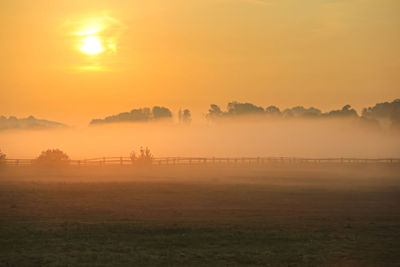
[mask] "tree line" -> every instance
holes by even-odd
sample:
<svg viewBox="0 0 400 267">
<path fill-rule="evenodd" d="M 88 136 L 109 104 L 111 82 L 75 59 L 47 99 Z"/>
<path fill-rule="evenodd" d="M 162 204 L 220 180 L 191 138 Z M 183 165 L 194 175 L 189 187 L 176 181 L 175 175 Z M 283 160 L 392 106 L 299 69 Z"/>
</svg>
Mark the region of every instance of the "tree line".
<svg viewBox="0 0 400 267">
<path fill-rule="evenodd" d="M 311 107 L 297 106 L 281 110 L 279 107 L 272 105 L 265 107 L 260 106 L 250 103 L 233 101 L 228 103 L 226 109 L 222 110 L 219 106 L 211 103 L 210 107 L 204 117 L 209 121 L 218 122 L 228 119 L 244 118 L 246 116 L 250 116 L 260 118 L 291 119 L 302 118 L 300 119 L 333 118 L 348 118 L 358 120 L 364 123 L 377 126 L 383 126 L 386 128 L 400 129 L 400 98 L 390 102 L 377 103 L 375 106 L 364 108 L 360 114 L 348 104 L 339 109 L 322 112 L 319 108 Z M 147 107 L 134 109 L 130 111 L 108 116 L 102 119 L 95 119 L 91 120 L 90 125 L 94 125 L 125 122 L 144 122 L 167 121 L 172 121 L 173 113 L 169 108 L 161 106 L 155 106 L 151 108 Z M 65 127 L 66 125 L 61 123 L 44 120 L 39 120 L 32 116 L 19 119 L 13 116 L 8 117 L 0 116 L 0 129 L 40 129 L 60 127 Z M 178 119 L 180 124 L 188 124 L 192 121 L 190 109 L 185 109 L 178 112 Z"/>
<path fill-rule="evenodd" d="M 400 129 L 400 98 L 390 102 L 379 103 L 372 107 L 368 107 L 363 109 L 360 115 L 350 105 L 346 105 L 339 109 L 322 112 L 319 108 L 311 107 L 297 106 L 281 110 L 279 107 L 272 105 L 265 108 L 249 103 L 243 103 L 235 101 L 228 103 L 226 109 L 222 110 L 217 104 L 211 104 L 209 109 L 205 116 L 208 121 L 219 122 L 225 119 L 230 119 L 243 118 L 247 116 L 257 117 L 262 119 L 266 118 L 283 119 L 306 119 L 345 118 L 358 120 L 371 125 L 379 126 L 385 124 L 392 128 Z M 116 115 L 109 116 L 103 119 L 98 119 L 92 120 L 90 124 L 100 124 L 120 122 L 144 122 L 164 120 L 170 120 L 173 116 L 171 110 L 166 107 L 155 106 L 152 109 L 148 108 L 134 109 L 129 112 L 120 113 Z M 178 116 L 179 122 L 188 124 L 192 121 L 191 117 L 191 113 L 189 109 L 179 111 Z"/>
</svg>

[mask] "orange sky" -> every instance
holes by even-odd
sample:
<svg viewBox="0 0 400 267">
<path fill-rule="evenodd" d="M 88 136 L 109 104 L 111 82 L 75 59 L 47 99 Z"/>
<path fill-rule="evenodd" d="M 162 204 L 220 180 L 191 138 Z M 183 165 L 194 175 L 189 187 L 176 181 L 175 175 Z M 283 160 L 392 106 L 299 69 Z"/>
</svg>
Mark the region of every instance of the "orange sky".
<svg viewBox="0 0 400 267">
<path fill-rule="evenodd" d="M 0 115 L 35 116 L 70 124 L 87 123 L 91 119 L 130 110 L 137 107 L 160 105 L 168 106 L 175 112 L 180 107 L 192 109 L 195 117 L 205 113 L 212 102 L 223 107 L 231 100 L 248 101 L 264 107 L 273 104 L 283 108 L 295 105 L 315 106 L 325 110 L 351 104 L 357 108 L 400 97 L 400 1 L 396 0 L 215 0 L 170 0 L 166 1 L 80 0 L 2 0 L 0 6 Z M 90 20 L 107 22 L 106 28 L 98 35 L 101 41 L 115 44 L 115 50 L 109 49 L 97 55 L 88 55 L 76 48 L 80 37 L 75 34 Z"/>
</svg>

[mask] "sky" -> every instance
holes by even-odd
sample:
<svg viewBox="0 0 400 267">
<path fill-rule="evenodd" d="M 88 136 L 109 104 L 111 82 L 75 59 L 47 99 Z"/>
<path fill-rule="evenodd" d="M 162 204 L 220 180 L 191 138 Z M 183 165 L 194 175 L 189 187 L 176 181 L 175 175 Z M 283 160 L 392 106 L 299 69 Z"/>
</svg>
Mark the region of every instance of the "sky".
<svg viewBox="0 0 400 267">
<path fill-rule="evenodd" d="M 222 106 L 231 101 L 249 102 L 265 107 L 273 104 L 284 108 L 299 105 L 319 107 L 324 111 L 350 104 L 357 109 L 384 101 L 391 101 L 400 96 L 400 1 L 396 0 L 204 0 L 135 1 L 112 0 L 11 0 L 1 0 L 0 6 L 0 115 L 23 117 L 31 115 L 72 125 L 86 124 L 91 120 L 141 107 L 157 105 L 166 106 L 176 113 L 179 108 L 190 108 L 194 117 L 201 117 L 212 103 Z"/>
</svg>

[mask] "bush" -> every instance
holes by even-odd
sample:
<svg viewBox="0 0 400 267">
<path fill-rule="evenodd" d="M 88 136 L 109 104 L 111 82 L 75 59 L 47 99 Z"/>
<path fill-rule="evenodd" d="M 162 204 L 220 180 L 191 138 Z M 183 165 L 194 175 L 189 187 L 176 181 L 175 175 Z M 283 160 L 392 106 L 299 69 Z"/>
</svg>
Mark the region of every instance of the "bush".
<svg viewBox="0 0 400 267">
<path fill-rule="evenodd" d="M 35 159 L 34 163 L 39 165 L 52 166 L 64 166 L 69 164 L 70 160 L 69 156 L 65 153 L 62 151 L 58 149 L 49 149 L 45 151 L 42 151 L 40 155 Z"/>
<path fill-rule="evenodd" d="M 153 160 L 153 156 L 151 153 L 149 148 L 147 146 L 144 150 L 142 146 L 140 149 L 140 153 L 137 155 L 135 151 L 132 151 L 130 155 L 130 157 L 132 164 L 142 166 L 146 166 L 151 165 Z"/>
<path fill-rule="evenodd" d="M 6 161 L 6 154 L 4 154 L 0 149 L 0 165 L 5 165 Z"/>
</svg>

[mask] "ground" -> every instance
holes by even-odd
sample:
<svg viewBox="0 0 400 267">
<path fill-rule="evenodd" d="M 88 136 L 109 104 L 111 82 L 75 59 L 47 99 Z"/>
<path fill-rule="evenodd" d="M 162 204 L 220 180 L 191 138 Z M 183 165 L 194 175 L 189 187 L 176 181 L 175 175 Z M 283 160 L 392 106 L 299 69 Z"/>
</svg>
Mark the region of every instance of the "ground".
<svg viewBox="0 0 400 267">
<path fill-rule="evenodd" d="M 324 166 L 311 166 L 284 166 L 236 168 L 188 167 L 143 169 L 121 168 L 86 169 L 42 170 L 28 168 L 5 169 L 0 172 L 0 266 L 235 266 L 240 265 L 263 266 L 400 266 L 400 166 Z"/>
</svg>

